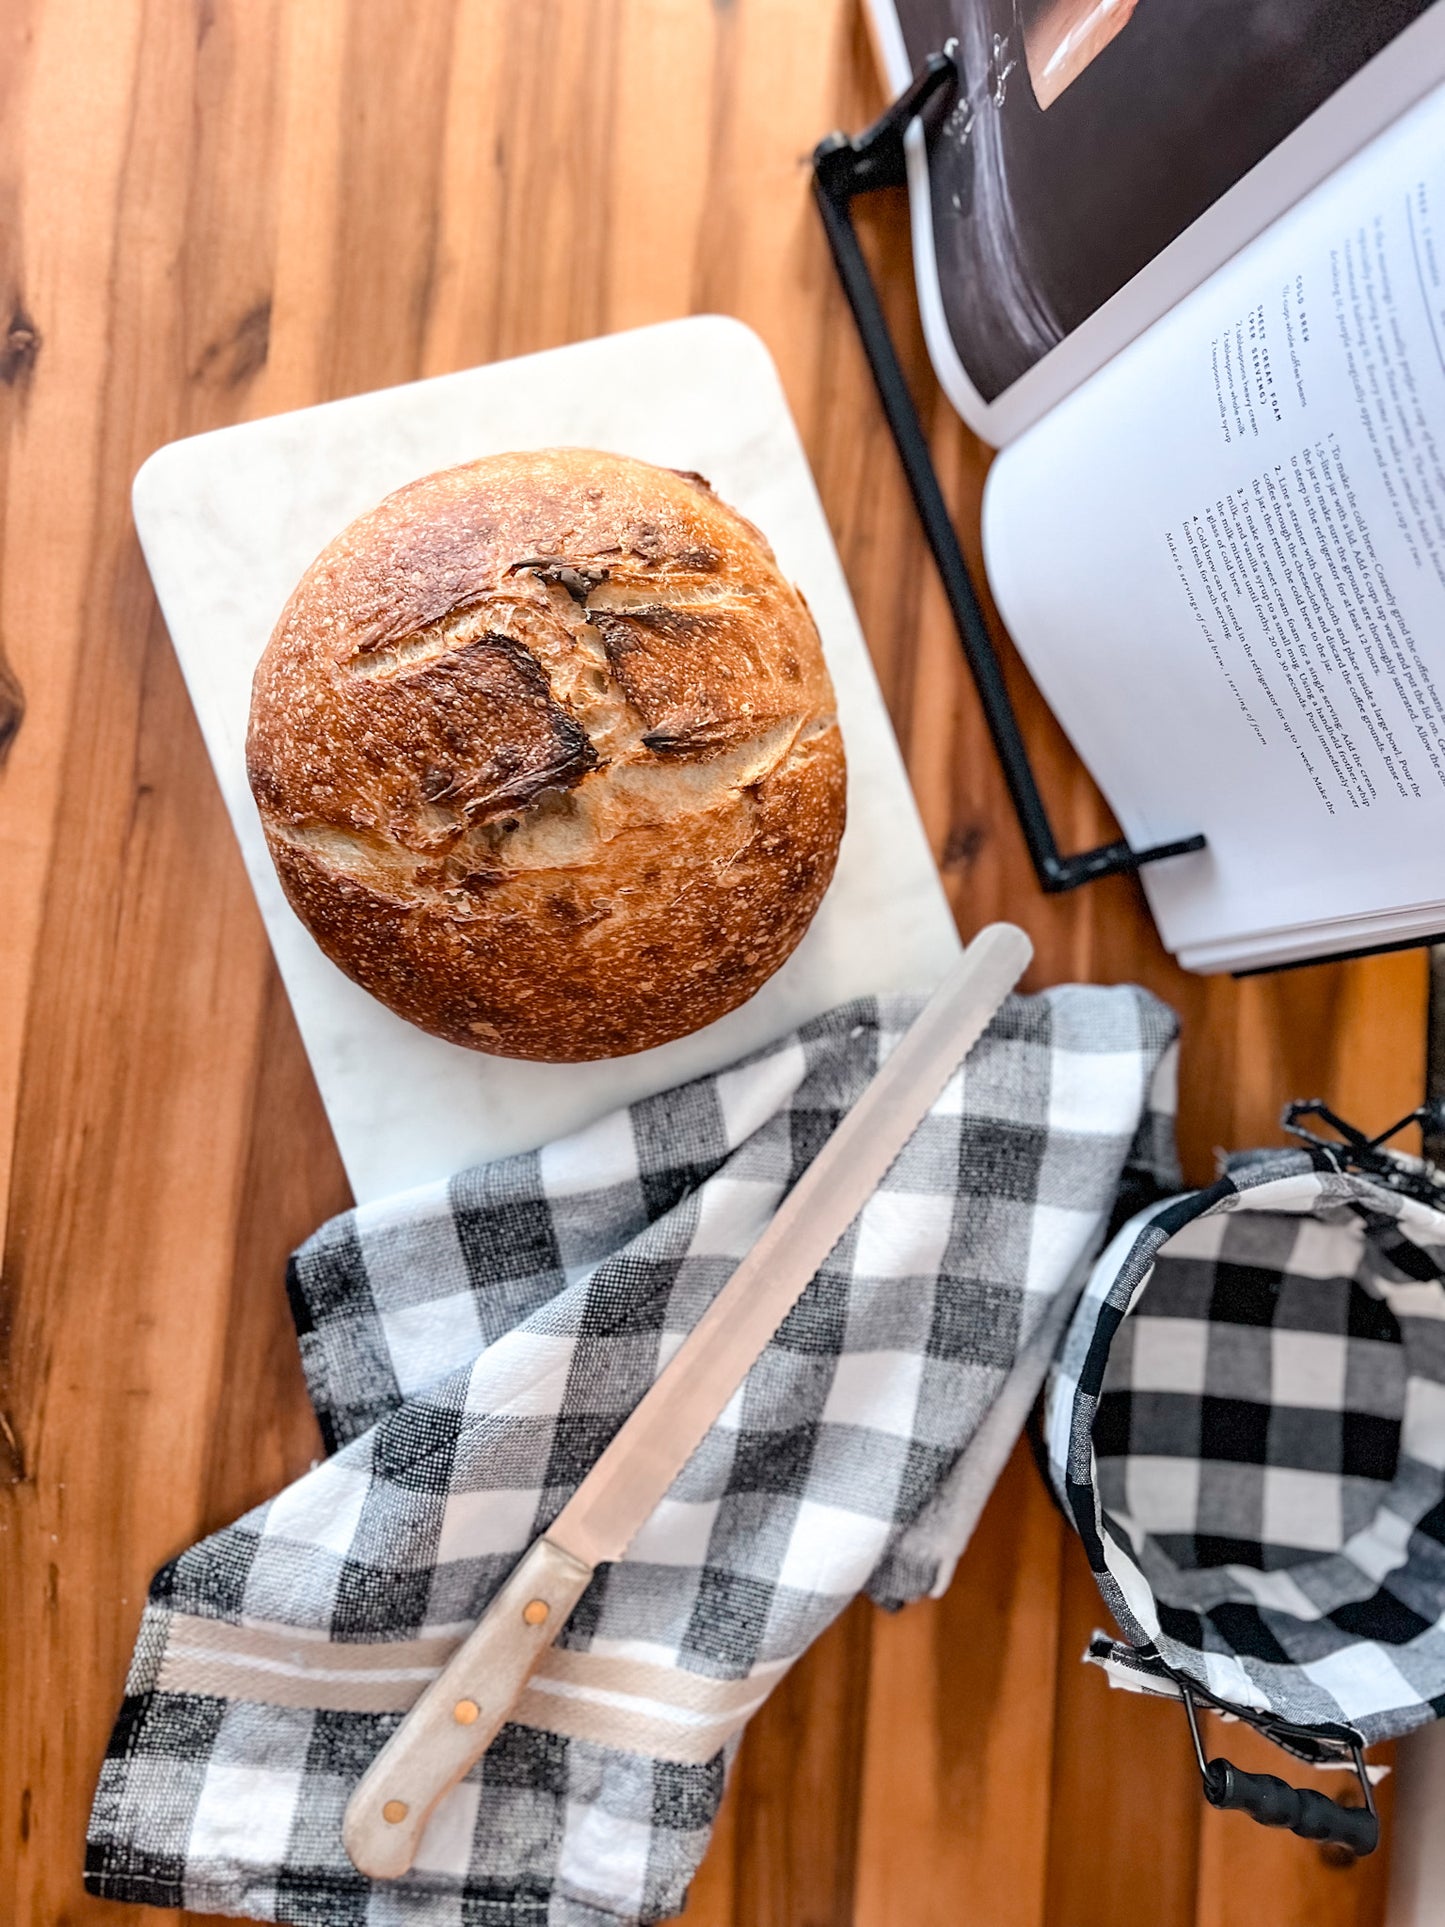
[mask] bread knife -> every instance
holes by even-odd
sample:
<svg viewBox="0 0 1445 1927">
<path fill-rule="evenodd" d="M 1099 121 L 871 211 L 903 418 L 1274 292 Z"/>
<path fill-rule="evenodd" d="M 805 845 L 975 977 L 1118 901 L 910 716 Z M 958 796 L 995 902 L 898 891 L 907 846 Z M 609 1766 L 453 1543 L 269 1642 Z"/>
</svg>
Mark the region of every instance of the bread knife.
<svg viewBox="0 0 1445 1927">
<path fill-rule="evenodd" d="M 374 1879 L 395 1879 L 412 1867 L 427 1820 L 445 1794 L 472 1769 L 502 1726 L 524 1686 L 568 1619 L 599 1565 L 621 1559 L 795 1303 L 873 1192 L 1017 982 L 1033 953 L 1028 937 L 1014 925 L 986 927 L 963 953 L 702 1316 L 543 1535 L 531 1545 L 464 1642 L 402 1721 L 354 1790 L 342 1821 L 344 1845 L 356 1869 Z"/>
</svg>

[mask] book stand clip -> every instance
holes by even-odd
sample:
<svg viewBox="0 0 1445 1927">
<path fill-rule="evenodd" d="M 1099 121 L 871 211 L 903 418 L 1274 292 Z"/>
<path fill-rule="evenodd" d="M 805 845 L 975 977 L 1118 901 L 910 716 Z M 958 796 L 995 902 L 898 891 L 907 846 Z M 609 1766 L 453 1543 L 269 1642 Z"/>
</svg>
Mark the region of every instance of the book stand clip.
<svg viewBox="0 0 1445 1927">
<path fill-rule="evenodd" d="M 1138 870 L 1142 865 L 1205 848 L 1202 834 L 1138 851 L 1122 840 L 1072 855 L 1062 856 L 1034 776 L 1001 669 L 939 483 L 923 428 L 902 370 L 852 218 L 852 201 L 862 193 L 906 184 L 905 134 L 911 122 L 958 83 L 957 66 L 947 54 L 933 53 L 913 82 L 874 125 L 854 139 L 837 132 L 820 142 L 813 155 L 813 185 L 832 254 L 858 329 L 888 424 L 944 588 L 1039 883 L 1046 893 L 1064 892 L 1101 877 Z"/>
</svg>

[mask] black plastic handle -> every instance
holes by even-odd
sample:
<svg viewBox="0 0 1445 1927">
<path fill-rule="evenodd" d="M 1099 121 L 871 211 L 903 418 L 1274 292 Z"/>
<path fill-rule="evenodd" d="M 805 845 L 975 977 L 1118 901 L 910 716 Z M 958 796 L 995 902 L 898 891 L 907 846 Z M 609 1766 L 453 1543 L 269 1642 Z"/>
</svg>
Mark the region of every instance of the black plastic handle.
<svg viewBox="0 0 1445 1927">
<path fill-rule="evenodd" d="M 1210 1759 L 1204 1774 L 1205 1795 L 1216 1808 L 1243 1811 L 1260 1824 L 1287 1828 L 1303 1838 L 1339 1845 L 1362 1857 L 1374 1851 L 1379 1841 L 1379 1824 L 1376 1814 L 1365 1807 L 1345 1807 L 1314 1789 L 1293 1787 L 1275 1776 L 1245 1772 L 1225 1759 Z"/>
</svg>

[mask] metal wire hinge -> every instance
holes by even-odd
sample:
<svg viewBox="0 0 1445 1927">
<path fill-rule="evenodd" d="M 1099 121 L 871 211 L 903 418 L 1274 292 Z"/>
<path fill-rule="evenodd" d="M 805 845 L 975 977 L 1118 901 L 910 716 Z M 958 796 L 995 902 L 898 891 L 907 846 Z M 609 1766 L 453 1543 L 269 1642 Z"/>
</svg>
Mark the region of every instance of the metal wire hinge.
<svg viewBox="0 0 1445 1927">
<path fill-rule="evenodd" d="M 1379 1184 L 1437 1209 L 1445 1209 L 1445 1172 L 1427 1159 L 1419 1159 L 1385 1149 L 1387 1142 L 1417 1123 L 1428 1146 L 1438 1143 L 1445 1131 L 1445 1099 L 1432 1098 L 1373 1137 L 1366 1136 L 1319 1099 L 1300 1100 L 1286 1106 L 1281 1117 L 1281 1127 L 1326 1156 L 1336 1170 L 1368 1176 Z M 1304 1119 L 1318 1119 L 1338 1135 L 1328 1139 L 1304 1127 Z"/>
<path fill-rule="evenodd" d="M 1218 1809 L 1245 1812 L 1259 1824 L 1287 1828 L 1301 1837 L 1344 1848 L 1360 1858 L 1374 1851 L 1379 1842 L 1379 1820 L 1362 1750 L 1357 1740 L 1343 1740 L 1328 1750 L 1316 1734 L 1279 1723 L 1257 1722 L 1237 1713 L 1277 1743 L 1285 1744 L 1292 1738 L 1307 1741 L 1319 1760 L 1330 1750 L 1353 1763 L 1363 1798 L 1362 1807 L 1346 1806 L 1311 1787 L 1297 1788 L 1272 1775 L 1245 1772 L 1224 1758 L 1206 1758 L 1195 1705 L 1196 1688 L 1176 1675 L 1207 1802 Z"/>
</svg>

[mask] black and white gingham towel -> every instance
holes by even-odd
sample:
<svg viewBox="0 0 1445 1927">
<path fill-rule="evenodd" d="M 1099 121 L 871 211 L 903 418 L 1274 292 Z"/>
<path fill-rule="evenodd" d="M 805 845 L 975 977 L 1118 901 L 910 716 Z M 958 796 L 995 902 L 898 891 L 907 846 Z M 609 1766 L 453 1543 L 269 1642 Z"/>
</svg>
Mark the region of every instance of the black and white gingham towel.
<svg viewBox="0 0 1445 1927">
<path fill-rule="evenodd" d="M 1340 1168 L 1323 1152 L 1302 1149 L 1236 1160 L 1218 1184 L 1147 1212 L 1120 1232 L 1097 1263 L 1050 1378 L 1046 1421 L 1053 1478 L 1085 1542 L 1101 1591 L 1129 1645 L 1098 1638 L 1091 1651 L 1119 1684 L 1172 1692 L 1169 1675 L 1184 1677 L 1233 1708 L 1368 1742 L 1389 1738 L 1445 1712 L 1445 1214 Z"/>
<path fill-rule="evenodd" d="M 355 1781 L 537 1533 L 544 1530 L 917 1012 L 919 999 L 862 1000 L 832 1013 L 738 1067 L 635 1105 L 562 1142 L 331 1222 L 295 1255 L 290 1281 L 309 1385 L 332 1456 L 276 1499 L 175 1560 L 155 1581 L 90 1823 L 87 1885 L 102 1896 L 327 1927 L 595 1927 L 675 1914 L 702 1855 L 738 1733 L 784 1671 L 861 1588 L 890 1605 L 943 1585 L 1034 1395 L 1132 1159 L 1169 1175 L 1173 1015 L 1140 991 L 1068 988 L 1008 1003 L 785 1322 L 623 1562 L 602 1570 L 483 1763 L 436 1811 L 413 1872 L 397 1883 L 369 1883 L 345 1859 L 339 1821 Z"/>
</svg>

